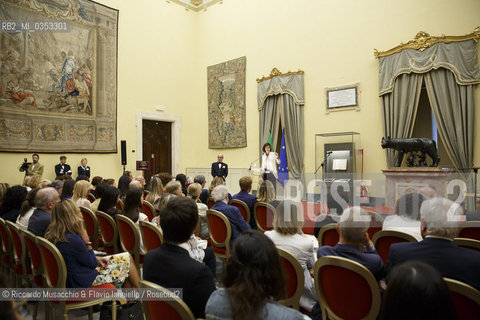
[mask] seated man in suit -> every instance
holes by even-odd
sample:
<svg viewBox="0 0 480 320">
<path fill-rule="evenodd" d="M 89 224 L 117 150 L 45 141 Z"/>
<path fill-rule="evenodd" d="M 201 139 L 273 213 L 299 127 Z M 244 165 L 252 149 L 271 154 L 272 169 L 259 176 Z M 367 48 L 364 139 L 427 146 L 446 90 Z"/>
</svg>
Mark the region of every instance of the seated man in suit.
<svg viewBox="0 0 480 320">
<path fill-rule="evenodd" d="M 144 279 L 155 283 L 167 288 L 183 288 L 183 300 L 189 307 L 196 318 L 205 318 L 204 310 L 210 294 L 215 291 L 214 276 L 208 267 L 192 258 L 195 253 L 191 251 L 191 246 L 188 242 L 197 224 L 198 218 L 198 211 L 197 206 L 192 199 L 184 197 L 175 197 L 169 201 L 164 209 L 160 213 L 160 223 L 163 233 L 163 239 L 164 243 L 158 248 L 147 253 L 144 259 L 143 270 L 143 275 Z"/>
<path fill-rule="evenodd" d="M 438 270 L 443 277 L 451 278 L 468 284 L 480 291 L 480 252 L 456 246 L 453 242 L 453 239 L 456 235 L 458 226 L 462 213 L 462 209 L 460 205 L 444 198 L 433 198 L 423 202 L 420 210 L 421 220 L 421 233 L 424 239 L 419 242 L 413 242 L 393 244 L 390 248 L 387 264 L 387 273 L 396 265 L 409 260 L 417 260 L 429 264 Z"/>
<path fill-rule="evenodd" d="M 250 219 L 249 223 L 252 229 L 256 229 L 257 228 L 254 215 L 254 206 L 257 201 L 257 197 L 253 195 L 249 194 L 252 189 L 252 178 L 248 176 L 243 176 L 245 177 L 240 178 L 239 183 L 241 191 L 233 196 L 232 199 L 240 200 L 246 203 L 249 208 L 250 212 Z"/>
<path fill-rule="evenodd" d="M 37 236 L 45 237 L 44 235 L 51 222 L 51 213 L 55 205 L 60 201 L 60 197 L 58 192 L 55 188 L 51 187 L 47 187 L 39 190 L 35 197 L 35 204 L 36 208 L 33 213 L 29 220 L 28 226 L 28 230 Z"/>
<path fill-rule="evenodd" d="M 218 177 L 216 176 L 223 178 L 224 181 L 228 175 L 228 166 L 227 164 L 223 162 L 223 154 L 219 154 L 217 157 L 217 162 L 212 163 L 211 170 L 211 174 L 213 178 Z"/>
<path fill-rule="evenodd" d="M 64 176 L 65 175 L 70 175 L 70 177 L 72 173 L 70 165 L 66 164 L 66 156 L 61 156 L 60 159 L 60 163 L 56 165 L 55 164 L 55 169 L 56 177 Z"/>
<path fill-rule="evenodd" d="M 229 221 L 231 225 L 232 233 L 230 241 L 231 244 L 244 230 L 251 229 L 250 225 L 245 221 L 240 212 L 238 208 L 228 205 L 228 188 L 224 185 L 217 185 L 212 191 L 212 197 L 215 202 L 211 209 L 216 210 L 220 212 L 226 216 Z"/>
</svg>

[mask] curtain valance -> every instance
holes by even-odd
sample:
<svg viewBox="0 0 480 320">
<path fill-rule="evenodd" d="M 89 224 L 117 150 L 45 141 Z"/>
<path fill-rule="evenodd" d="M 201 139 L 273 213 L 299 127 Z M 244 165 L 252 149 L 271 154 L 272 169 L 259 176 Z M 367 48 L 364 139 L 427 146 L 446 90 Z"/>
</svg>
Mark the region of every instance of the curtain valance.
<svg viewBox="0 0 480 320">
<path fill-rule="evenodd" d="M 258 109 L 259 111 L 263 109 L 267 96 L 282 94 L 289 94 L 293 98 L 296 105 L 300 106 L 304 105 L 304 71 L 292 72 L 285 74 L 280 73 L 275 67 L 271 72 L 270 76 L 257 79 L 258 85 Z"/>
<path fill-rule="evenodd" d="M 450 70 L 454 74 L 456 83 L 460 85 L 480 84 L 480 72 L 478 62 L 477 43 L 473 40 L 447 43 L 441 42 L 437 43 L 423 50 L 410 49 L 406 49 L 388 56 L 379 57 L 379 72 L 380 96 L 393 91 L 395 79 L 401 74 L 420 73 L 425 73 L 440 68 L 444 68 Z"/>
</svg>

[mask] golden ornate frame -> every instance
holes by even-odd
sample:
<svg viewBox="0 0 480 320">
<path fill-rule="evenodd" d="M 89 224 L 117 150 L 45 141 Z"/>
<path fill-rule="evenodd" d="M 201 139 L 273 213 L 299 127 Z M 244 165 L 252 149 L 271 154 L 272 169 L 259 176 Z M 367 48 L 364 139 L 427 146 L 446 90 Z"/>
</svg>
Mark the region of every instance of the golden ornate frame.
<svg viewBox="0 0 480 320">
<path fill-rule="evenodd" d="M 395 47 L 386 51 L 379 51 L 376 49 L 374 49 L 374 55 L 377 59 L 383 57 L 391 55 L 401 51 L 405 49 L 414 49 L 422 51 L 431 46 L 437 43 L 444 42 L 442 43 L 459 42 L 473 39 L 476 43 L 480 38 L 480 27 L 476 27 L 472 33 L 466 35 L 460 36 L 432 36 L 426 32 L 422 31 L 418 32 L 415 38 L 405 43 L 402 43 Z"/>
<path fill-rule="evenodd" d="M 274 67 L 271 72 L 269 76 L 264 76 L 261 78 L 257 78 L 256 80 L 257 82 L 261 82 L 267 80 L 268 80 L 276 76 L 285 76 L 297 74 L 304 74 L 304 72 L 303 70 L 299 70 L 295 72 L 288 71 L 287 73 L 283 73 L 279 71 L 276 67 Z"/>
</svg>

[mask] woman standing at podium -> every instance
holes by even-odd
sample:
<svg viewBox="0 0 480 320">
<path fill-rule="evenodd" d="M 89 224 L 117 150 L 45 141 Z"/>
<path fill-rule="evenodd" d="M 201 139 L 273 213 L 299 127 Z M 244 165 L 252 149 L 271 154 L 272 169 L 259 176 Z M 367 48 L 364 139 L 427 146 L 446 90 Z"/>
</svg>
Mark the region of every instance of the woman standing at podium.
<svg viewBox="0 0 480 320">
<path fill-rule="evenodd" d="M 277 169 L 277 165 L 281 163 L 278 157 L 278 153 L 275 152 L 271 153 L 271 147 L 270 143 L 266 142 L 263 146 L 262 150 L 263 152 L 261 169 L 263 173 L 263 180 L 267 180 L 271 181 L 276 191 Z"/>
</svg>

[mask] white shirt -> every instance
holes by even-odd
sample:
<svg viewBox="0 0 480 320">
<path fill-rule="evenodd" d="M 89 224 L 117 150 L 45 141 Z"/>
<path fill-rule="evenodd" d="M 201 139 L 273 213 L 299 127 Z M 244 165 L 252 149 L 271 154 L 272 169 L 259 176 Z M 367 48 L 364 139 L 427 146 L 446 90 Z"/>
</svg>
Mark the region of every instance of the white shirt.
<svg viewBox="0 0 480 320">
<path fill-rule="evenodd" d="M 28 229 L 29 220 L 33 213 L 36 208 L 34 207 L 33 207 L 28 211 L 27 211 L 25 215 L 22 217 L 19 215 L 17 218 L 16 223 L 21 229 L 26 230 Z"/>
<path fill-rule="evenodd" d="M 263 152 L 262 159 L 262 164 L 261 168 L 263 172 L 270 172 L 274 174 L 276 178 L 277 176 L 277 164 L 280 164 L 280 161 L 275 154 L 276 153 L 270 152 L 268 156 L 264 153 Z"/>
<path fill-rule="evenodd" d="M 412 235 L 418 241 L 422 241 L 423 239 L 421 235 L 421 222 L 416 220 L 411 219 L 407 217 L 395 215 L 390 215 L 384 219 L 382 230 L 389 230 L 403 232 Z"/>
</svg>

